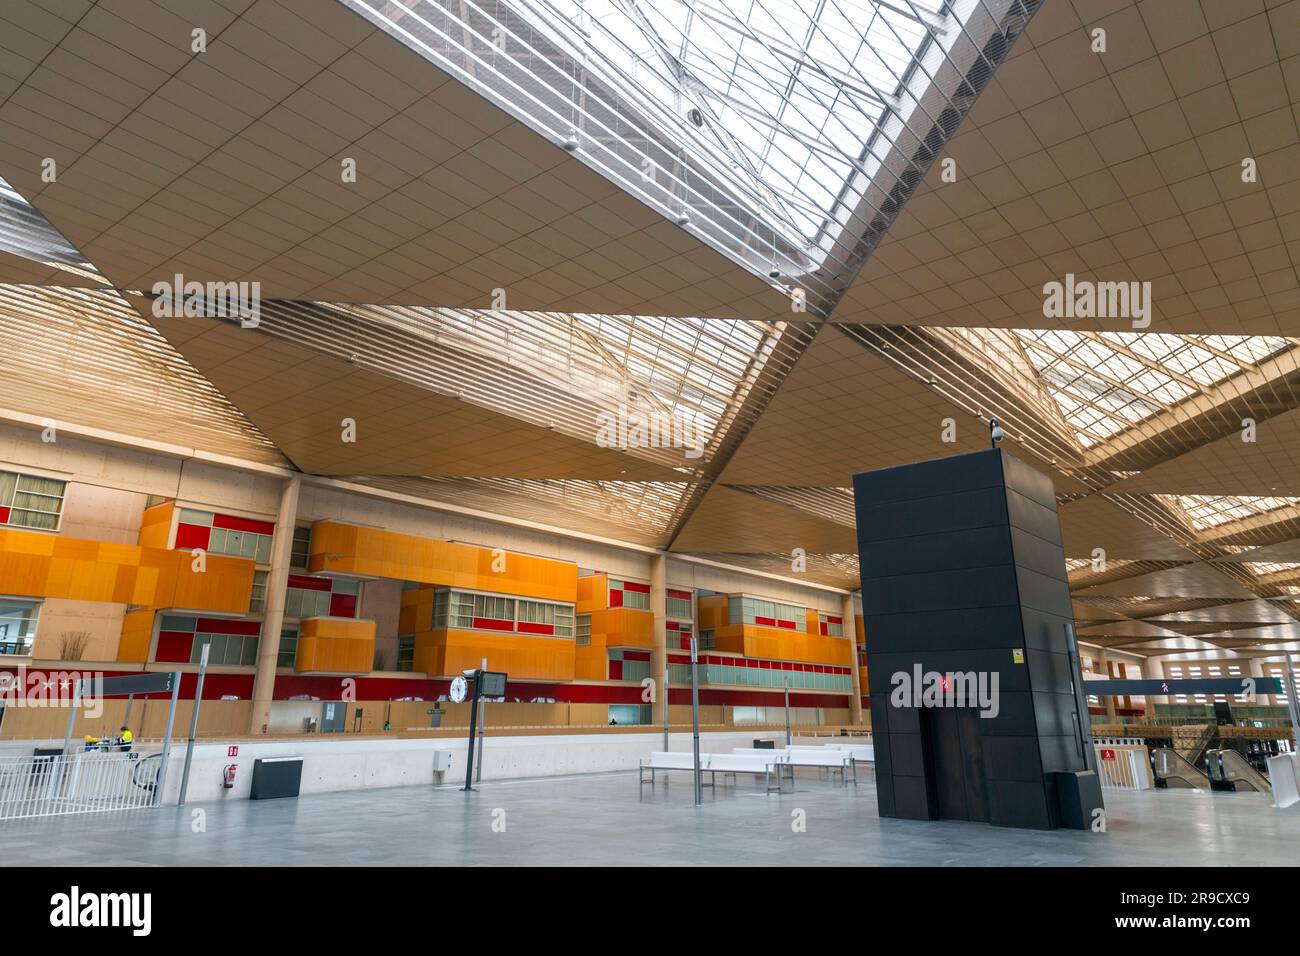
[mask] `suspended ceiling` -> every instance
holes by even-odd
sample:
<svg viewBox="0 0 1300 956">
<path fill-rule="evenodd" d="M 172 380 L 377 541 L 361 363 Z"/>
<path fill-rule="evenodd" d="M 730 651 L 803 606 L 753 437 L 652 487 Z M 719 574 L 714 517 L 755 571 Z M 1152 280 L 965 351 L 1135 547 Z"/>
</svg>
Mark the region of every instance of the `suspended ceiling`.
<svg viewBox="0 0 1300 956">
<path fill-rule="evenodd" d="M 565 4 L 235 0 L 127 4 L 10 2 L 0 14 L 0 403 L 6 411 L 191 447 L 839 587 L 856 587 L 850 476 L 857 471 L 986 447 L 989 417 L 1002 421 L 1009 449 L 1055 479 L 1082 637 L 1139 653 L 1268 655 L 1293 640 L 1300 586 L 1300 418 L 1300 0 L 1233 3 L 1111 0 L 893 5 L 861 0 L 846 18 L 738 1 L 574 4 L 587 34 L 564 33 Z M 1152 283 L 1152 325 L 1138 332 L 1129 319 L 1045 319 L 1043 283 L 1080 278 Z M 179 273 L 192 280 L 260 282 L 261 322 L 155 317 L 150 290 Z M 669 447 L 621 447 L 619 417 L 671 423 Z M 504 48 L 481 30 L 487 19 L 504 25 Z M 194 27 L 207 30 L 207 51 L 190 52 Z M 1107 52 L 1091 51 L 1093 28 L 1106 29 Z M 1242 182 L 1242 158 L 1254 159 L 1257 181 Z M 341 180 L 343 160 L 356 160 L 356 182 Z M 356 442 L 341 441 L 344 419 L 356 422 Z"/>
</svg>

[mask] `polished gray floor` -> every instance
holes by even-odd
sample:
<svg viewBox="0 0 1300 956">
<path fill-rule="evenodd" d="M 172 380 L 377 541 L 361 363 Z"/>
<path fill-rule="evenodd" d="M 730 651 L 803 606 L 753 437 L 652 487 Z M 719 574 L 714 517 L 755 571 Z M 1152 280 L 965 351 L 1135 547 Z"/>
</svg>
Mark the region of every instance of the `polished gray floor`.
<svg viewBox="0 0 1300 956">
<path fill-rule="evenodd" d="M 0 823 L 0 857 L 6 865 L 505 865 L 1017 865 L 1193 865 L 1220 866 L 1295 865 L 1300 836 L 1300 806 L 1278 812 L 1264 795 L 1157 791 L 1107 794 L 1108 833 L 1015 831 L 976 824 L 881 820 L 877 814 L 874 783 L 868 771 L 856 789 L 802 776 L 794 793 L 770 796 L 743 776 L 735 786 L 706 789 L 704 806 L 694 808 L 689 774 L 676 774 L 670 786 L 639 787 L 636 773 L 486 783 L 469 796 L 452 787 L 376 790 L 304 797 L 300 799 L 201 805 L 129 813 Z"/>
</svg>

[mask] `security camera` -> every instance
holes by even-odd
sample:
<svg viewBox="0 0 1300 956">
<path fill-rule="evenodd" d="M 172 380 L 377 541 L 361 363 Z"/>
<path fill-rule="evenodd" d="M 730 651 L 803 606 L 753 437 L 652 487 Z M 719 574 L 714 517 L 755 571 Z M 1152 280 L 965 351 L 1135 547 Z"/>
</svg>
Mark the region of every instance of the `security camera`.
<svg viewBox="0 0 1300 956">
<path fill-rule="evenodd" d="M 770 278 L 775 279 L 780 278 L 780 273 L 779 269 L 774 266 L 770 269 L 768 274 Z"/>
<path fill-rule="evenodd" d="M 992 418 L 990 421 L 990 427 L 991 447 L 996 448 L 998 443 L 1005 438 L 1005 433 L 997 418 Z"/>
</svg>

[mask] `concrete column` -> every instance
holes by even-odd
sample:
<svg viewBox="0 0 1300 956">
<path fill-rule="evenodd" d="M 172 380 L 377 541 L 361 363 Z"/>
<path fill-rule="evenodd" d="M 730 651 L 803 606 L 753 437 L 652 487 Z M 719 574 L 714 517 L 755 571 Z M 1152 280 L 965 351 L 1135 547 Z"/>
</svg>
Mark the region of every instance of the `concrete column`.
<svg viewBox="0 0 1300 956">
<path fill-rule="evenodd" d="M 664 709 L 667 704 L 668 688 L 663 686 L 666 657 L 667 587 L 667 559 L 665 554 L 657 554 L 652 558 L 651 573 L 650 601 L 653 618 L 653 634 L 650 667 L 650 676 L 655 682 L 656 691 L 652 705 L 651 723 L 656 727 L 663 727 Z"/>
<path fill-rule="evenodd" d="M 1107 719 L 1108 723 L 1114 723 L 1117 719 L 1115 704 L 1115 698 L 1109 695 L 1102 697 L 1102 702 L 1105 707 Z M 1111 675 L 1107 653 L 1104 647 L 1099 647 L 1097 652 L 1098 656 L 1098 663 L 1106 679 L 1111 679 Z"/>
<path fill-rule="evenodd" d="M 301 481 L 300 477 L 295 476 L 284 481 L 272 546 L 271 566 L 268 576 L 265 609 L 258 652 L 257 667 L 253 690 L 253 703 L 249 734 L 267 734 L 287 595 L 287 585 Z"/>
<path fill-rule="evenodd" d="M 854 600 L 853 593 L 844 596 L 842 603 L 842 630 L 849 643 L 851 650 L 851 666 L 850 724 L 861 725 L 863 721 L 861 698 L 860 676 L 858 662 Z"/>
</svg>

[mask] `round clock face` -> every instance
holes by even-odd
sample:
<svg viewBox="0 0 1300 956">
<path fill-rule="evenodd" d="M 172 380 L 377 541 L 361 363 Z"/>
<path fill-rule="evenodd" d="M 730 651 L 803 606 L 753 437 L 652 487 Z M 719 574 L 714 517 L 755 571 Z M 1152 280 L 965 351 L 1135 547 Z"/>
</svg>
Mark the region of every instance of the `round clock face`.
<svg viewBox="0 0 1300 956">
<path fill-rule="evenodd" d="M 462 702 L 466 699 L 467 693 L 467 682 L 465 676 L 457 676 L 451 682 L 449 695 L 452 701 L 458 703 Z"/>
</svg>

